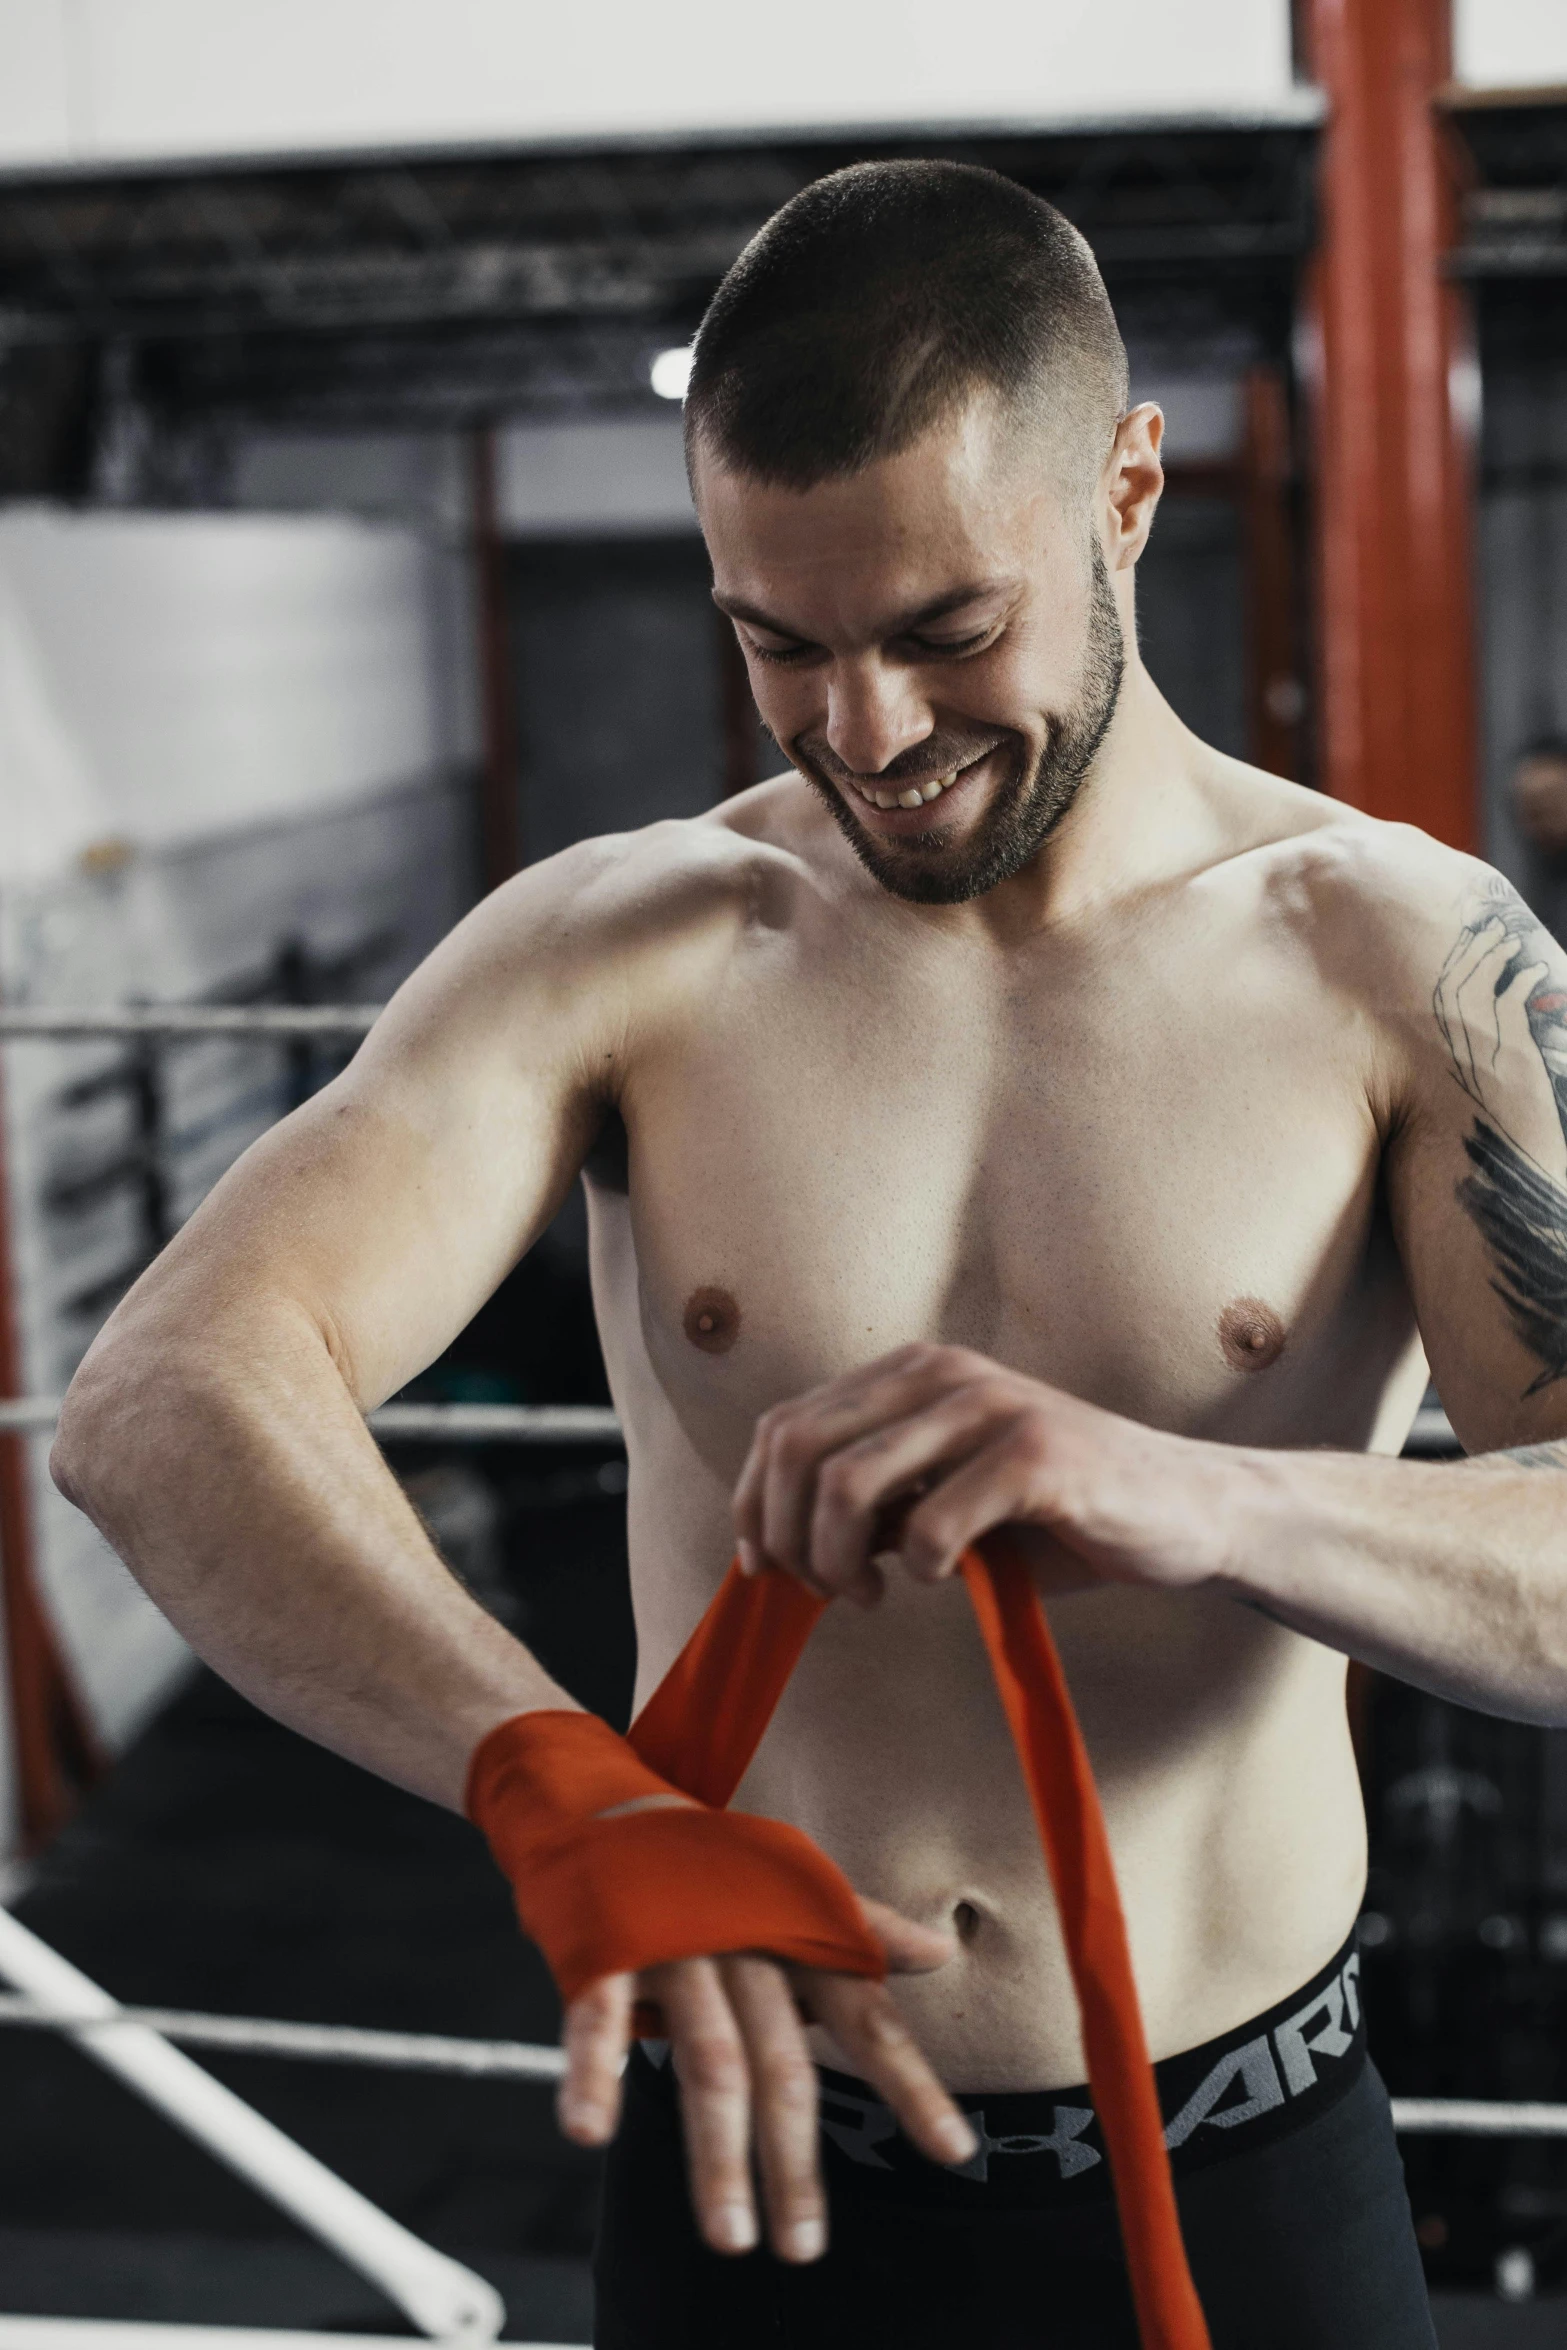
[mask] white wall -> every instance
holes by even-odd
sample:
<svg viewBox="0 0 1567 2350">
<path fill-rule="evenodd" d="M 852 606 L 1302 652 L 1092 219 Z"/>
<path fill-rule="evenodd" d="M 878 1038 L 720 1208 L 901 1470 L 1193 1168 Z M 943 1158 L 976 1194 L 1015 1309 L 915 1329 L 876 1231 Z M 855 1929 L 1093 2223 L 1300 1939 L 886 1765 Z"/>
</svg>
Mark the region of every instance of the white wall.
<svg viewBox="0 0 1567 2350">
<path fill-rule="evenodd" d="M 698 529 L 686 479 L 679 410 L 672 406 L 668 415 L 635 420 L 525 423 L 503 429 L 498 442 L 497 500 L 502 528 L 512 537 L 689 533 Z M 1239 388 L 1234 379 L 1153 375 L 1138 367 L 1134 354 L 1132 399 L 1158 401 L 1166 412 L 1166 455 L 1173 461 L 1225 458 L 1234 453 L 1239 434 Z"/>
<path fill-rule="evenodd" d="M 558 0 L 0 0 L 0 163 L 168 157 L 811 125 L 1273 109 L 1291 103 L 1288 0 L 1206 0 L 1200 9 L 1147 0 L 974 0 L 959 16 L 942 0 L 798 0 L 787 17 L 736 10 L 732 0 L 611 0 L 597 7 L 558 5 Z"/>
<path fill-rule="evenodd" d="M 15 509 L 0 515 L 0 879 L 44 871 L 109 833 L 146 847 L 288 816 L 316 814 L 427 771 L 461 752 L 432 611 L 445 585 L 438 558 L 414 533 L 350 520 L 261 515 L 172 515 Z"/>
<path fill-rule="evenodd" d="M 507 427 L 498 437 L 496 494 L 501 528 L 512 536 L 664 534 L 698 529 L 686 478 L 680 410 L 672 405 L 668 414 L 644 419 L 526 423 Z"/>
<path fill-rule="evenodd" d="M 1567 0 L 1454 0 L 1455 77 L 1464 84 L 1505 88 L 1533 86 L 1567 87 Z"/>
<path fill-rule="evenodd" d="M 198 994 L 259 973 L 284 936 L 331 955 L 382 939 L 355 990 L 377 1000 L 461 912 L 467 806 L 452 771 L 471 753 L 472 655 L 459 606 L 460 554 L 417 531 L 343 517 L 12 510 L 0 511 L 0 998 L 66 1005 Z M 95 1290 L 115 1287 L 147 1240 L 135 1192 L 111 1185 L 73 1209 L 59 1205 L 58 1181 L 116 1165 L 137 1142 L 132 1094 L 119 1084 L 76 1104 L 72 1082 L 119 1059 L 113 1047 L 12 1044 L 3 1049 L 4 1166 L 26 1387 L 53 1393 L 69 1375 L 103 1311 Z M 183 1666 L 184 1647 L 82 1518 L 51 1491 L 38 1444 L 31 1448 L 41 1587 L 102 1738 L 117 1749 Z M 274 1050 L 200 1047 L 165 1065 L 170 1176 L 176 1219 L 278 1110 L 284 1068 Z M 4 1675 L 0 1675 L 0 1863 L 13 1828 Z"/>
</svg>

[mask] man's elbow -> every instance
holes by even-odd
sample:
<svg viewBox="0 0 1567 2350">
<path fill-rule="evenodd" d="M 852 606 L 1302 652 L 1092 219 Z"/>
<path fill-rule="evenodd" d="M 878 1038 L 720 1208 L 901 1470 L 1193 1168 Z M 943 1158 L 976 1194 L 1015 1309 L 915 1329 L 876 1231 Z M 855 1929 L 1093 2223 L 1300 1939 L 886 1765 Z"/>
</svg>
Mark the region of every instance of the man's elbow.
<svg viewBox="0 0 1567 2350">
<path fill-rule="evenodd" d="M 63 1400 L 49 1456 L 49 1473 L 54 1484 L 67 1501 L 91 1514 L 124 1443 L 129 1369 L 119 1358 L 119 1348 L 99 1342 L 81 1365 Z"/>
</svg>

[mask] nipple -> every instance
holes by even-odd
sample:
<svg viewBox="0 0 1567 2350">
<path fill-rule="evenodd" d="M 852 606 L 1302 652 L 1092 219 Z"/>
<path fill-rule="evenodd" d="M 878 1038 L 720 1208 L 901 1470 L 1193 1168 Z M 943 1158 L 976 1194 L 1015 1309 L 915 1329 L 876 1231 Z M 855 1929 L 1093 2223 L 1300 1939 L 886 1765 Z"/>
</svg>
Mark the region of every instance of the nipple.
<svg viewBox="0 0 1567 2350">
<path fill-rule="evenodd" d="M 739 1334 L 741 1320 L 740 1307 L 730 1292 L 718 1287 L 709 1286 L 696 1289 L 684 1309 L 683 1326 L 687 1339 L 700 1350 L 712 1354 L 724 1354 L 732 1348 Z"/>
<path fill-rule="evenodd" d="M 1218 1319 L 1218 1338 L 1226 1360 L 1236 1369 L 1250 1372 L 1268 1369 L 1286 1349 L 1286 1331 L 1277 1314 L 1263 1300 L 1244 1296 L 1227 1305 Z"/>
</svg>

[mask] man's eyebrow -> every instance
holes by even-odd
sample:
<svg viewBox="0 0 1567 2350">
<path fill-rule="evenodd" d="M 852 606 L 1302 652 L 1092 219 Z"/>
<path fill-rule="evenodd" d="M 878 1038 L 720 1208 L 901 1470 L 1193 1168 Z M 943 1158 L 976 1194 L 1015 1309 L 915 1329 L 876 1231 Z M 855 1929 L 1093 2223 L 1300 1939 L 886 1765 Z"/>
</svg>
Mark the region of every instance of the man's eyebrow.
<svg viewBox="0 0 1567 2350">
<path fill-rule="evenodd" d="M 1019 583 L 1009 578 L 967 584 L 899 617 L 882 633 L 891 636 L 908 634 L 969 605 L 1000 593 L 1016 591 Z M 794 627 L 739 598 L 728 597 L 715 587 L 712 592 L 713 602 L 726 615 L 799 642 L 807 642 Z"/>
</svg>

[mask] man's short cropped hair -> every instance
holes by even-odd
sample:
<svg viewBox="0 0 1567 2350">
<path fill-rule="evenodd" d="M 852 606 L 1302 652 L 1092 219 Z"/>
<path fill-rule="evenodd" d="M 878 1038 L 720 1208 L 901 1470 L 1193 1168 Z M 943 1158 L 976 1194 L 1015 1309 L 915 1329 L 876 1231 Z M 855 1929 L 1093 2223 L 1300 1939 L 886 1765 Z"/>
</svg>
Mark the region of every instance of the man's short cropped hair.
<svg viewBox="0 0 1567 2350">
<path fill-rule="evenodd" d="M 978 391 L 988 389 L 1050 442 L 1067 474 L 1086 484 L 1097 477 L 1128 397 L 1125 351 L 1096 262 L 1086 241 L 1053 206 L 988 168 L 942 161 L 898 161 L 851 166 L 812 183 L 787 203 L 748 245 L 725 276 L 698 330 L 686 400 L 687 462 L 701 451 L 758 480 L 804 489 L 900 452 Z"/>
</svg>

